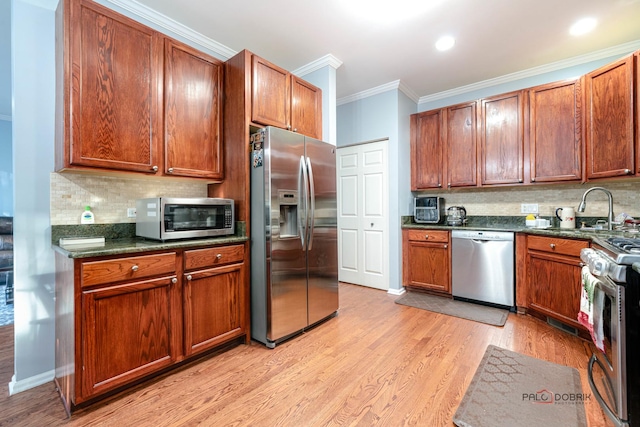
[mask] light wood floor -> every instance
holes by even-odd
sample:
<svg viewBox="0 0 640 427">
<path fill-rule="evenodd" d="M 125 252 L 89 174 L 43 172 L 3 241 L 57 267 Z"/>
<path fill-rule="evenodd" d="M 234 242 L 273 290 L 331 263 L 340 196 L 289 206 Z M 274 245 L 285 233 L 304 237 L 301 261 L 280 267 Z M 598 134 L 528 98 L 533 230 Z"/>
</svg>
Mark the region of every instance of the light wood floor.
<svg viewBox="0 0 640 427">
<path fill-rule="evenodd" d="M 505 327 L 496 327 L 395 304 L 394 297 L 382 291 L 345 284 L 340 284 L 340 314 L 312 330 L 270 350 L 258 343 L 237 346 L 223 353 L 186 366 L 91 407 L 75 412 L 68 421 L 52 383 L 9 397 L 6 389 L 0 397 L 0 425 L 23 426 L 238 426 L 326 426 L 334 425 L 363 426 L 452 426 L 452 418 L 483 355 L 487 345 L 491 344 L 553 362 L 578 368 L 581 373 L 584 393 L 590 393 L 586 377 L 586 368 L 591 349 L 590 344 L 528 316 L 510 314 Z M 585 406 L 590 427 L 610 426 L 593 397 Z M 11 377 L 7 369 L 0 369 L 0 383 L 7 384 Z M 13 363 L 3 358 L 1 364 Z"/>
</svg>

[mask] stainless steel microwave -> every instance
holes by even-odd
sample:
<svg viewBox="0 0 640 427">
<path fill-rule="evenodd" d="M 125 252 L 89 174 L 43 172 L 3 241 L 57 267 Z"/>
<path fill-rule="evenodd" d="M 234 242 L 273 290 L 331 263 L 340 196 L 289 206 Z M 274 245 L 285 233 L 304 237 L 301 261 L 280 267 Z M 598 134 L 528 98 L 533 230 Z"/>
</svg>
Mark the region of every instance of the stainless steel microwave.
<svg viewBox="0 0 640 427">
<path fill-rule="evenodd" d="M 416 223 L 441 223 L 444 219 L 444 198 L 432 196 L 421 196 L 414 198 L 414 219 Z"/>
<path fill-rule="evenodd" d="M 163 241 L 175 239 L 230 235 L 235 233 L 234 201 L 230 199 L 214 198 L 179 198 L 159 197 L 155 198 L 137 199 L 136 204 L 136 235 L 142 237 Z"/>
</svg>

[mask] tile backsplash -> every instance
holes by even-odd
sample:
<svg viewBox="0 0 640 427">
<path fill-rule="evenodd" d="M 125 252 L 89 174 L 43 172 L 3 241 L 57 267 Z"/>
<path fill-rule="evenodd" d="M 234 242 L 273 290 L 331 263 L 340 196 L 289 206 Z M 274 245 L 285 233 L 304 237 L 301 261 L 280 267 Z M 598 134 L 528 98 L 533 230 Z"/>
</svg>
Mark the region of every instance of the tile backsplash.
<svg viewBox="0 0 640 427">
<path fill-rule="evenodd" d="M 207 184 L 195 181 L 145 178 L 133 178 L 117 176 L 101 176 L 66 172 L 64 173 L 51 173 L 50 180 L 50 204 L 51 225 L 72 225 L 80 223 L 80 217 L 86 205 L 90 205 L 97 224 L 135 223 L 135 218 L 127 218 L 127 208 L 135 207 L 136 199 L 142 198 L 163 196 L 172 197 L 207 197 Z"/>
<path fill-rule="evenodd" d="M 539 215 L 545 217 L 554 216 L 557 207 L 573 207 L 577 209 L 583 194 L 589 188 L 599 186 L 611 191 L 613 198 L 614 216 L 623 212 L 640 219 L 640 181 L 634 181 L 611 181 L 582 184 L 557 184 L 540 186 L 506 187 L 466 189 L 460 189 L 445 191 L 421 192 L 420 194 L 437 195 L 445 198 L 445 207 L 463 205 L 467 211 L 468 215 L 479 216 L 526 216 L 520 212 L 521 203 L 537 203 L 539 208 Z M 587 196 L 585 213 L 577 213 L 577 217 L 606 217 L 608 213 L 608 200 L 606 195 L 599 191 L 593 191 Z"/>
</svg>

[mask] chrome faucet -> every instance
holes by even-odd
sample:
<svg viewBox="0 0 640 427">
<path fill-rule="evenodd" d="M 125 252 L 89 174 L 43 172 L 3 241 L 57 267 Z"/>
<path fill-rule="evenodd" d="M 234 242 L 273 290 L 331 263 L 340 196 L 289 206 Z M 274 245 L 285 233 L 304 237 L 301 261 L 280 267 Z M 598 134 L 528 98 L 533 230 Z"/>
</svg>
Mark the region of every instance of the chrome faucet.
<svg viewBox="0 0 640 427">
<path fill-rule="evenodd" d="M 608 199 L 608 230 L 613 230 L 613 200 L 612 193 L 608 190 L 602 187 L 593 187 L 587 190 L 586 190 L 582 197 L 581 201 L 578 207 L 578 212 L 582 213 L 585 211 L 586 203 L 586 197 L 589 192 L 596 190 L 601 190 L 607 195 Z"/>
</svg>

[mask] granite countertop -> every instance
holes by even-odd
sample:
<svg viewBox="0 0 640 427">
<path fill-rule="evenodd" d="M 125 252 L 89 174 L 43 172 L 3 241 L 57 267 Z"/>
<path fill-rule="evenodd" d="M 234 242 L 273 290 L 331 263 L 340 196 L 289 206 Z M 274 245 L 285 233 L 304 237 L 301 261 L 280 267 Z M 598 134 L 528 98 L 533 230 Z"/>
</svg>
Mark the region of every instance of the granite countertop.
<svg viewBox="0 0 640 427">
<path fill-rule="evenodd" d="M 146 252 L 212 246 L 237 243 L 243 243 L 249 240 L 246 234 L 246 227 L 244 222 L 236 222 L 235 234 L 227 236 L 159 241 L 135 236 L 135 224 L 107 224 L 60 226 L 52 226 L 52 249 L 70 258 L 85 258 L 111 255 L 132 254 Z M 98 236 L 106 237 L 104 245 L 94 246 L 60 246 L 59 241 L 61 237 L 78 237 L 81 236 L 85 237 Z"/>
<path fill-rule="evenodd" d="M 611 236 L 640 237 L 640 233 L 620 230 L 607 230 L 583 229 L 579 228 L 571 229 L 565 229 L 553 226 L 546 228 L 527 227 L 524 223 L 524 218 L 520 217 L 468 217 L 468 223 L 463 226 L 452 226 L 441 224 L 437 224 L 417 223 L 413 220 L 413 216 L 402 216 L 401 227 L 405 229 L 427 229 L 460 230 L 507 231 L 567 238 L 585 239 L 590 240 L 597 238 L 606 238 Z"/>
</svg>

